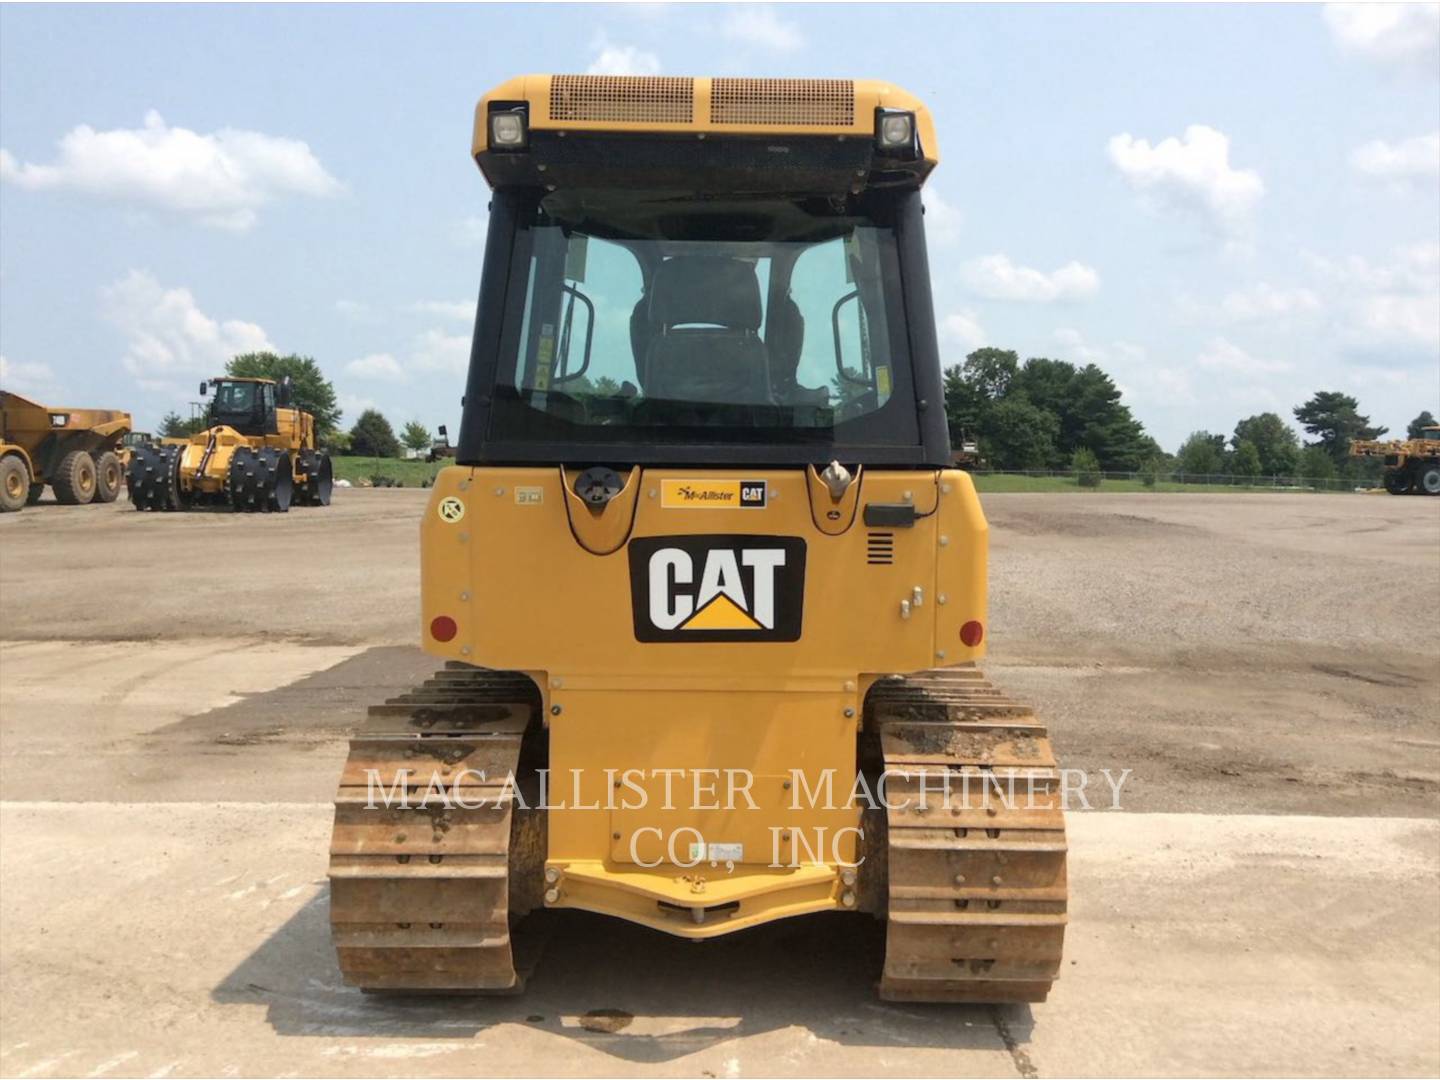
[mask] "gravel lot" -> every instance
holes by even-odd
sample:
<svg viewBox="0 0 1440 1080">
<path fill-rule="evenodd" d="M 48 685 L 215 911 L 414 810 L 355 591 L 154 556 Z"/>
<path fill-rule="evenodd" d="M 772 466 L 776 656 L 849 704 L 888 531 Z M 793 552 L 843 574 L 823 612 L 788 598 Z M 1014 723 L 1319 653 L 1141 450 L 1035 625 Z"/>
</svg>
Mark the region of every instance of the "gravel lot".
<svg viewBox="0 0 1440 1080">
<path fill-rule="evenodd" d="M 1440 679 L 1434 619 L 1440 608 L 1440 499 L 1298 495 L 991 495 L 992 579 L 988 674 L 1047 718 L 1065 765 L 1130 771 L 1119 813 L 1071 815 L 1072 902 L 1064 976 L 1047 1004 L 1012 1009 L 882 1006 L 867 985 L 884 944 L 878 923 L 850 916 L 787 921 L 697 947 L 580 911 L 538 914 L 546 957 L 525 997 L 481 1001 L 369 999 L 340 984 L 326 933 L 325 836 L 345 739 L 362 708 L 422 679 L 435 665 L 417 649 L 417 525 L 426 492 L 344 490 L 330 510 L 261 516 L 135 514 L 126 504 L 78 509 L 42 504 L 0 521 L 0 1075 L 855 1075 L 1436 1075 L 1440 1059 Z"/>
<path fill-rule="evenodd" d="M 1099 495 L 990 495 L 983 500 L 992 526 L 991 677 L 1040 707 L 1069 766 L 1135 770 L 1126 790 L 1128 809 L 1208 811 L 1220 797 L 1226 812 L 1440 814 L 1440 680 L 1434 620 L 1440 608 L 1440 499 L 1353 495 Z M 385 692 L 408 684 L 431 666 L 418 652 L 418 521 L 428 493 L 419 489 L 339 491 L 331 509 L 258 516 L 137 514 L 126 503 L 78 508 L 44 505 L 0 518 L 0 617 L 5 640 L 196 641 L 218 639 L 327 646 L 404 647 L 405 659 L 357 656 L 327 678 Z M 331 690 L 287 716 L 275 741 L 332 739 L 345 729 L 354 701 Z M 208 723 L 236 725 L 273 707 L 253 695 Z"/>
</svg>

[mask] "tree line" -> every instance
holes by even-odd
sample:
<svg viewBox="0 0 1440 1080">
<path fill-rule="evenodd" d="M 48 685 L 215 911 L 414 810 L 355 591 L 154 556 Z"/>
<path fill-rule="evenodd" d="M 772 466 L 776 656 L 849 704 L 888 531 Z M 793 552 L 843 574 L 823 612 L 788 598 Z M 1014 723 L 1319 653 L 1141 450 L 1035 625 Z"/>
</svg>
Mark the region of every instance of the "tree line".
<svg viewBox="0 0 1440 1080">
<path fill-rule="evenodd" d="M 976 439 L 984 466 L 997 470 L 1073 470 L 1083 479 L 1107 472 L 1255 477 L 1296 476 L 1318 479 L 1373 479 L 1382 466 L 1377 458 L 1354 458 L 1348 453 L 1352 439 L 1376 439 L 1388 432 L 1360 413 L 1358 399 L 1338 391 L 1319 391 L 1291 411 L 1295 420 L 1312 439 L 1303 442 L 1292 426 L 1274 412 L 1262 412 L 1239 420 L 1231 434 L 1194 431 L 1172 455 L 1164 450 L 1123 403 L 1116 383 L 1095 364 L 1078 365 L 1039 356 L 1021 362 L 1016 351 L 981 347 L 944 372 L 945 407 L 953 445 L 967 436 Z M 1436 422 L 1427 409 L 1408 424 L 1408 437 L 1417 437 L 1421 428 Z"/>
<path fill-rule="evenodd" d="M 417 420 L 409 420 L 397 435 L 389 420 L 377 408 L 364 410 L 349 430 L 341 429 L 342 411 L 334 388 L 313 358 L 292 354 L 282 356 L 269 352 L 238 354 L 227 363 L 225 374 L 234 377 L 280 379 L 290 377 L 294 407 L 314 415 L 319 445 L 333 454 L 389 458 L 400 458 L 402 446 L 421 452 L 432 445 L 431 430 Z M 186 418 L 171 410 L 161 420 L 160 434 L 164 437 L 187 437 L 207 427 L 203 415 Z"/>
</svg>

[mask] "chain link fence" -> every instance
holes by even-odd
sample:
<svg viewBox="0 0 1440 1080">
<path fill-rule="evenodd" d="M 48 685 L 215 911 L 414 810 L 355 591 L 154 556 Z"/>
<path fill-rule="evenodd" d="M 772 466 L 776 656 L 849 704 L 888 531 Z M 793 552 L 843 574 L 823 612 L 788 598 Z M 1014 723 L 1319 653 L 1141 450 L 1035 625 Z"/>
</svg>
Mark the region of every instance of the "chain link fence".
<svg viewBox="0 0 1440 1080">
<path fill-rule="evenodd" d="M 1004 490 L 1012 486 L 1004 481 L 1012 477 L 1014 490 L 1042 490 L 1057 486 L 1074 486 L 1078 488 L 1112 487 L 1128 490 L 1186 491 L 1221 491 L 1364 492 L 1379 486 L 1379 481 L 1350 477 L 1256 476 L 1216 473 L 1188 473 L 1182 470 L 1136 471 L 1094 471 L 1067 469 L 1011 470 L 976 468 L 971 474 L 978 478 L 993 478 L 992 490 Z"/>
</svg>

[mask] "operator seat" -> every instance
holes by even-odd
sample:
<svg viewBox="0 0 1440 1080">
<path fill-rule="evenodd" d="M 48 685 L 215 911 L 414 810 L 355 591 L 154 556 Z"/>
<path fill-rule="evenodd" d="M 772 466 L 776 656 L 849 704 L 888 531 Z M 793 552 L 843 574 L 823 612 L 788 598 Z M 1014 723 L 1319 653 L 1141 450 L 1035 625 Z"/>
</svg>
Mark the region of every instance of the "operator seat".
<svg viewBox="0 0 1440 1080">
<path fill-rule="evenodd" d="M 650 288 L 649 325 L 654 335 L 648 344 L 642 377 L 645 396 L 651 400 L 753 405 L 772 402 L 768 350 L 758 334 L 762 321 L 761 293 L 753 264 L 726 256 L 683 256 L 668 258 L 656 268 Z"/>
</svg>

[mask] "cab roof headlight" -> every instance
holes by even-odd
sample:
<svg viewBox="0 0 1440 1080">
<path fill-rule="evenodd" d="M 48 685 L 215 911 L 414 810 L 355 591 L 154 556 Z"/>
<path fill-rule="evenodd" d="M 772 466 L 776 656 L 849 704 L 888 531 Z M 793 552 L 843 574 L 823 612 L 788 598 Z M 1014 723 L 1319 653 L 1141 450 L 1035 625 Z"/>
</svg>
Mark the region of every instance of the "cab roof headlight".
<svg viewBox="0 0 1440 1080">
<path fill-rule="evenodd" d="M 489 145 L 492 150 L 520 150 L 525 148 L 528 138 L 526 109 L 522 106 L 517 108 L 492 109 L 489 116 Z"/>
<path fill-rule="evenodd" d="M 885 155 L 906 158 L 918 157 L 918 142 L 915 113 L 909 111 L 876 108 L 875 137 L 877 151 Z"/>
</svg>

